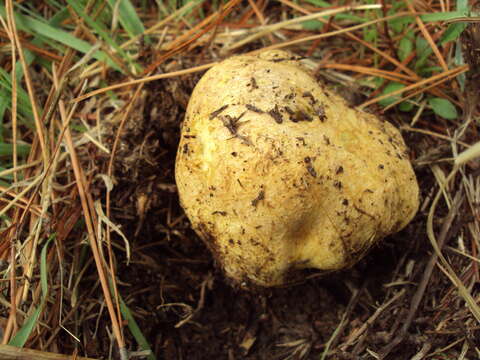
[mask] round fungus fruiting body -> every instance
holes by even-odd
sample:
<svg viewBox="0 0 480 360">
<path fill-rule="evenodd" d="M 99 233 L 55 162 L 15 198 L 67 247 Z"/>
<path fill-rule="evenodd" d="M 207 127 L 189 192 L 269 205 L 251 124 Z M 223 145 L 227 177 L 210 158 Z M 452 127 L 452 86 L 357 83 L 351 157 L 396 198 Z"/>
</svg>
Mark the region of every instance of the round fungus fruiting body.
<svg viewBox="0 0 480 360">
<path fill-rule="evenodd" d="M 176 179 L 181 203 L 195 230 L 211 250 L 227 276 L 237 283 L 273 286 L 285 283 L 293 269 L 314 268 L 330 271 L 353 265 L 378 240 L 401 229 L 412 219 L 418 208 L 418 187 L 403 140 L 397 129 L 373 115 L 348 107 L 342 98 L 320 86 L 315 79 L 292 54 L 281 51 L 267 51 L 254 56 L 243 55 L 230 58 L 211 68 L 198 83 L 192 94 L 184 121 L 176 163 Z"/>
</svg>

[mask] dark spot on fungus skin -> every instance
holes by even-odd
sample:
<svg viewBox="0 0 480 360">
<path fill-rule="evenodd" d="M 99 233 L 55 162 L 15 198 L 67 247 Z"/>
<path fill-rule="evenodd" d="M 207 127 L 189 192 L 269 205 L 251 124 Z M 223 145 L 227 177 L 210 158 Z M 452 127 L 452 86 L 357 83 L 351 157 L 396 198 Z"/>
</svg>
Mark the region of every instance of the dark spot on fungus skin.
<svg viewBox="0 0 480 360">
<path fill-rule="evenodd" d="M 291 121 L 295 123 L 297 122 L 306 121 L 310 122 L 313 121 L 313 118 L 305 112 L 301 111 L 298 111 L 294 113 L 293 117 L 290 118 Z"/>
<path fill-rule="evenodd" d="M 287 113 L 291 116 L 294 116 L 295 114 L 295 113 L 292 109 L 287 106 L 284 107 L 284 108 Z"/>
<path fill-rule="evenodd" d="M 312 165 L 307 165 L 307 170 L 311 176 L 315 178 L 317 175 L 316 171 L 315 170 Z"/>
<path fill-rule="evenodd" d="M 252 200 L 251 203 L 253 207 L 257 207 L 257 206 L 260 201 L 265 199 L 265 191 L 263 190 L 261 190 L 255 199 Z"/>
<path fill-rule="evenodd" d="M 231 155 L 235 157 L 239 154 L 236 152 L 232 152 Z"/>
<path fill-rule="evenodd" d="M 342 185 L 343 186 L 341 181 L 339 181 L 335 180 L 333 184 L 334 186 L 335 187 L 339 189 L 339 190 L 342 189 Z"/>
<path fill-rule="evenodd" d="M 188 153 L 189 147 L 188 149 L 188 144 L 184 144 L 183 147 L 183 153 L 186 154 Z"/>
<path fill-rule="evenodd" d="M 306 143 L 304 138 L 302 137 L 297 137 L 296 139 L 300 141 L 304 147 L 305 145 L 306 147 Z"/>
<path fill-rule="evenodd" d="M 247 84 L 247 87 L 251 86 L 253 90 L 254 89 L 258 89 L 259 88 L 256 81 L 254 77 L 251 77 L 250 81 L 251 82 Z"/>
<path fill-rule="evenodd" d="M 378 165 L 378 168 L 381 170 L 385 169 L 384 168 L 384 166 L 385 165 L 382 164 Z"/>
<path fill-rule="evenodd" d="M 234 240 L 233 239 L 229 239 L 228 241 L 230 245 L 234 245 Z"/>
<path fill-rule="evenodd" d="M 196 135 L 184 135 L 184 138 L 188 139 L 191 138 L 196 138 Z"/>
<path fill-rule="evenodd" d="M 354 209 L 358 211 L 358 212 L 371 218 L 371 219 L 375 220 L 375 217 L 372 215 L 368 213 L 362 209 L 360 208 L 355 205 L 353 205 Z M 373 203 L 372 204 L 373 206 Z"/>
<path fill-rule="evenodd" d="M 343 199 L 342 201 L 342 205 L 347 206 L 348 206 L 349 203 L 347 199 Z"/>
<path fill-rule="evenodd" d="M 248 110 L 258 113 L 264 113 L 264 111 L 255 106 L 250 104 L 247 104 L 245 105 Z"/>
<path fill-rule="evenodd" d="M 319 117 L 320 121 L 323 122 L 326 120 L 326 116 L 325 109 L 323 105 L 319 105 L 314 107 L 315 114 Z"/>
<path fill-rule="evenodd" d="M 237 131 L 240 125 L 239 120 L 244 116 L 245 112 L 240 115 L 241 116 L 236 117 L 236 118 L 229 115 L 223 116 L 220 117 L 223 124 L 230 132 L 233 135 L 237 135 Z"/>
<path fill-rule="evenodd" d="M 228 107 L 229 105 L 227 104 L 212 112 L 209 117 L 209 120 L 213 120 L 216 117 Z"/>
<path fill-rule="evenodd" d="M 241 123 L 239 121 L 245 114 L 247 112 L 243 112 L 240 116 L 236 117 L 233 117 L 229 115 L 221 116 L 219 117 L 223 124 L 229 131 L 233 136 L 235 138 L 237 138 L 241 140 L 244 144 L 248 145 L 252 145 L 251 141 L 245 136 L 238 134 L 238 128 L 245 122 Z"/>
<path fill-rule="evenodd" d="M 274 105 L 276 106 L 267 113 L 279 124 L 281 124 L 283 121 L 283 119 L 278 107 L 278 105 Z"/>
<path fill-rule="evenodd" d="M 296 61 L 304 59 L 306 59 L 306 57 L 301 57 L 291 56 L 293 57 L 289 57 L 279 58 L 271 59 L 270 61 L 275 63 L 285 61 Z"/>
<path fill-rule="evenodd" d="M 216 215 L 217 214 L 222 216 L 226 216 L 227 214 L 227 212 L 225 211 L 216 211 L 212 212 L 212 215 Z"/>
<path fill-rule="evenodd" d="M 339 166 L 336 170 L 335 174 L 338 175 L 343 173 L 344 171 L 343 167 L 341 166 Z"/>
<path fill-rule="evenodd" d="M 304 161 L 306 164 L 306 166 L 307 170 L 312 177 L 317 177 L 317 174 L 315 170 L 312 165 L 312 161 L 310 157 L 306 157 L 305 156 Z"/>
<path fill-rule="evenodd" d="M 330 141 L 328 137 L 325 135 L 323 135 L 323 137 L 324 141 L 327 146 L 330 145 Z"/>
<path fill-rule="evenodd" d="M 302 94 L 302 97 L 310 99 L 309 100 L 310 105 L 312 105 L 316 104 L 317 100 L 314 97 L 311 92 L 307 91 Z"/>
</svg>

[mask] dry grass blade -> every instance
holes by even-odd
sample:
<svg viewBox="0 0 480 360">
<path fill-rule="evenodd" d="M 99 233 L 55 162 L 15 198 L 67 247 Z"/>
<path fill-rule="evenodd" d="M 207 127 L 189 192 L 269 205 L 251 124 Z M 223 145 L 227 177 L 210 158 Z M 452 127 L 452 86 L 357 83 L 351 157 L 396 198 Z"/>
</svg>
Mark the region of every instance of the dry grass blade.
<svg viewBox="0 0 480 360">
<path fill-rule="evenodd" d="M 0 210 L 0 216 L 2 216 L 7 213 L 8 210 L 17 204 L 18 201 L 24 201 L 25 203 L 25 197 L 29 192 L 31 190 L 35 188 L 42 180 L 43 176 L 36 176 L 24 189 L 14 196 L 14 198 L 8 202 L 8 205 L 7 205 Z M 27 204 L 27 205 L 30 204 L 30 200 Z"/>
<path fill-rule="evenodd" d="M 5 24 L 4 19 L 0 17 L 1 22 L 7 32 L 12 47 L 11 54 L 12 62 L 11 60 L 12 68 L 11 75 L 12 91 L 11 109 L 12 125 L 12 129 L 13 155 L 12 153 L 13 161 L 13 168 L 18 168 L 18 156 L 17 152 L 18 134 L 18 122 L 17 124 L 18 106 L 17 86 L 16 67 L 17 59 L 15 41 L 14 35 L 15 27 L 14 23 L 12 23 L 12 17 L 8 15 L 7 20 L 7 24 Z M 14 172 L 14 182 L 17 183 L 18 181 L 18 176 L 17 172 Z"/>
<path fill-rule="evenodd" d="M 12 204 L 12 200 L 5 199 L 0 197 L 0 201 L 7 203 L 8 208 L 7 211 L 12 207 L 11 204 L 27 211 L 31 211 L 33 213 L 38 216 L 41 216 L 41 211 L 38 206 L 34 206 L 26 207 L 28 206 L 28 202 L 29 201 L 24 198 L 18 198 L 18 201 L 14 204 Z M 1 192 L 7 190 L 1 186 L 0 187 Z M 7 195 L 12 195 L 10 192 L 6 191 Z M 15 201 L 16 197 L 17 196 L 13 195 L 14 197 L 13 201 Z"/>
<path fill-rule="evenodd" d="M 452 143 L 453 142 L 463 146 L 467 148 L 468 148 L 472 147 L 469 144 L 459 140 L 454 139 L 451 137 L 431 131 L 422 129 L 414 128 L 407 125 L 405 125 L 401 127 L 402 132 L 403 131 L 416 132 L 434 137 L 451 142 Z"/>
<path fill-rule="evenodd" d="M 149 76 L 141 79 L 133 80 L 99 89 L 88 93 L 73 99 L 72 101 L 77 102 L 84 100 L 93 96 L 101 94 L 106 92 L 124 87 L 130 86 L 138 84 L 145 83 L 157 80 L 170 78 L 202 71 L 207 70 L 217 63 L 210 63 L 208 64 L 202 65 L 183 70 L 175 71 L 168 73 Z"/>
<path fill-rule="evenodd" d="M 373 99 L 367 101 L 360 105 L 359 108 L 364 108 L 380 101 L 387 98 L 402 94 L 402 93 L 419 88 L 430 83 L 441 80 L 444 81 L 449 78 L 457 75 L 467 70 L 469 66 L 465 65 L 464 66 L 460 66 L 450 70 L 435 75 L 429 78 L 425 79 L 413 84 L 392 92 L 377 97 Z"/>
<path fill-rule="evenodd" d="M 8 8 L 7 25 L 1 17 L 2 24 L 7 32 L 12 46 L 12 50 L 11 54 L 12 60 L 12 69 L 11 73 L 12 89 L 11 111 L 12 121 L 13 159 L 13 167 L 18 168 L 18 163 L 17 144 L 18 140 L 17 107 L 18 103 L 17 94 L 16 62 L 17 62 L 15 34 L 16 34 L 15 24 L 11 8 L 12 4 L 8 2 L 7 5 Z M 10 302 L 11 306 L 9 314 L 9 318 L 5 333 L 2 339 L 2 344 L 7 342 L 13 330 L 17 328 L 16 318 L 17 314 L 17 300 L 17 289 L 15 277 L 15 268 L 16 250 L 14 244 L 10 243 L 10 262 L 11 266 L 10 275 Z M 14 172 L 14 182 L 18 183 L 18 176 L 17 172 Z M 5 208 L 15 203 L 12 200 Z M 12 227 L 11 234 L 16 230 Z"/>
<path fill-rule="evenodd" d="M 430 241 L 442 264 L 448 272 L 449 276 L 453 283 L 457 288 L 460 296 L 464 299 L 469 309 L 479 324 L 480 322 L 480 308 L 468 289 L 464 285 L 462 281 L 458 276 L 442 253 L 433 228 L 433 220 L 436 208 L 441 197 L 443 188 L 452 180 L 458 171 L 458 168 L 454 168 L 447 178 L 444 184 L 439 184 L 441 188 L 437 193 L 433 201 L 428 214 L 427 225 L 427 234 Z"/>
<path fill-rule="evenodd" d="M 123 49 L 125 49 L 141 39 L 144 36 L 151 34 L 160 29 L 178 17 L 182 14 L 193 10 L 201 4 L 197 1 L 190 1 L 182 7 L 175 11 L 164 19 L 156 23 L 151 27 L 146 30 L 143 34 L 140 34 L 130 39 L 124 43 L 119 46 Z M 81 72 L 80 78 L 86 78 L 91 76 L 99 71 L 100 62 L 96 61 Z"/>
<path fill-rule="evenodd" d="M 7 14 L 8 20 L 11 25 L 11 31 L 18 53 L 22 66 L 29 97 L 34 117 L 36 129 L 43 156 L 44 164 L 49 163 L 49 156 L 44 125 L 40 122 L 40 117 L 38 110 L 35 92 L 30 75 L 29 69 L 22 49 L 20 40 L 17 32 L 14 15 L 13 14 L 13 0 L 7 0 L 6 3 Z"/>
<path fill-rule="evenodd" d="M 96 226 L 94 225 L 95 221 L 93 217 L 93 205 L 91 202 L 86 190 L 87 187 L 85 177 L 77 156 L 71 133 L 69 127 L 66 127 L 65 136 L 67 146 L 71 160 L 82 207 L 87 228 L 89 241 L 97 268 L 100 281 L 111 320 L 113 331 L 119 347 L 121 356 L 123 360 L 128 358 L 126 351 L 120 324 L 120 319 L 115 311 L 111 296 L 109 284 L 104 265 L 104 260 L 102 260 L 97 243 L 98 239 L 96 238 L 95 231 Z M 68 123 L 68 118 L 65 104 L 63 100 L 59 100 L 59 107 L 60 113 L 64 126 Z M 58 87 L 58 80 L 55 85 Z"/>
<path fill-rule="evenodd" d="M 128 104 L 119 126 L 112 149 L 107 171 L 107 176 L 111 179 L 113 175 L 113 165 L 120 137 L 123 131 L 124 126 L 142 89 L 145 83 L 140 83 Z M 116 303 L 118 319 L 121 319 L 120 302 L 120 297 L 118 291 L 117 284 L 115 280 L 115 275 L 113 259 L 114 259 L 112 250 L 110 230 L 110 225 L 107 224 L 106 234 L 108 254 L 109 256 L 109 268 L 112 279 L 112 285 Z M 106 216 L 109 220 L 111 216 L 111 190 L 107 186 L 106 201 Z M 127 247 L 127 261 L 130 261 L 130 255 Z M 127 245 L 128 247 L 128 240 L 123 236 Z"/>
<path fill-rule="evenodd" d="M 406 100 L 425 92 L 431 92 L 433 93 L 438 92 L 438 86 L 447 81 L 452 80 L 462 74 L 468 71 L 467 67 L 458 69 L 455 73 L 451 73 L 451 74 L 440 79 L 427 86 L 419 88 L 419 89 L 414 91 L 406 96 L 400 98 L 384 108 L 383 111 L 384 112 L 401 103 Z M 448 100 L 459 105 L 458 102 L 448 97 Z"/>
<path fill-rule="evenodd" d="M 173 55 L 178 53 L 194 42 L 206 33 L 217 26 L 218 22 L 222 20 L 226 16 L 242 1 L 240 0 L 231 0 L 223 7 L 222 11 L 218 11 L 206 18 L 191 30 L 174 40 L 166 46 L 167 52 L 161 56 L 144 70 L 143 75 L 146 75 L 151 73 Z"/>
<path fill-rule="evenodd" d="M 16 166 L 12 167 L 12 168 L 1 171 L 0 172 L 0 178 L 15 173 L 22 171 L 26 169 L 34 167 L 40 164 L 41 163 L 40 159 L 29 163 Z M 17 181 L 16 179 L 15 183 Z"/>
<path fill-rule="evenodd" d="M 340 32 L 341 34 L 345 33 L 345 37 L 346 36 L 351 39 L 372 51 L 396 66 L 399 69 L 413 78 L 418 80 L 420 78 L 416 73 L 400 62 L 394 57 L 383 51 L 382 51 L 369 42 L 362 39 L 350 32 Z M 317 19 L 325 24 L 331 25 L 334 28 L 338 30 L 343 30 L 341 27 L 334 23 L 331 23 L 326 20 L 322 18 Z M 282 0 L 280 1 L 292 7 L 305 14 L 311 13 L 301 8 L 291 6 L 289 1 Z M 397 17 L 412 15 L 409 13 L 402 13 L 397 15 L 393 18 L 389 17 L 383 18 L 383 20 L 392 20 Z"/>
<path fill-rule="evenodd" d="M 437 46 L 431 36 L 420 17 L 419 17 L 417 13 L 415 16 L 415 20 L 417 23 L 422 33 L 432 49 L 438 60 L 441 67 L 442 67 L 443 71 L 447 71 L 448 70 L 448 66 L 445 61 Z M 416 13 L 416 12 L 412 3 L 410 0 L 405 0 L 405 2 L 407 6 L 412 13 Z"/>
<path fill-rule="evenodd" d="M 226 49 L 226 51 L 230 51 L 236 49 L 249 43 L 257 39 L 280 29 L 306 21 L 314 19 L 319 19 L 326 16 L 330 16 L 342 13 L 349 12 L 356 10 L 369 10 L 378 9 L 382 6 L 377 4 L 370 5 L 343 6 L 335 9 L 328 10 L 299 17 L 263 27 L 256 33 L 238 42 L 233 44 Z"/>
<path fill-rule="evenodd" d="M 405 295 L 405 289 L 403 289 L 398 292 L 390 299 L 376 309 L 373 315 L 359 328 L 350 334 L 346 342 L 341 347 L 347 347 L 353 344 L 367 329 L 369 327 L 373 324 L 383 311 L 387 308 L 393 303 Z"/>
<path fill-rule="evenodd" d="M 356 72 L 384 78 L 393 81 L 399 82 L 404 84 L 410 82 L 414 80 L 411 76 L 401 74 L 390 71 L 383 70 L 370 67 L 366 67 L 357 65 L 353 65 L 332 63 L 327 63 L 329 64 L 324 64 L 320 65 L 320 68 L 342 70 Z"/>
<path fill-rule="evenodd" d="M 34 45 L 27 40 L 27 39 L 20 37 L 20 41 L 23 47 L 36 53 L 48 60 L 51 60 L 57 62 L 61 61 L 62 57 L 52 52 L 45 49 L 43 49 Z M 11 37 L 9 31 L 5 32 L 1 30 L 0 31 L 0 37 L 6 38 L 10 39 Z M 4 22 L 3 18 L 0 21 Z"/>
<path fill-rule="evenodd" d="M 5 345 L 0 345 L 0 360 L 10 360 L 14 359 L 19 360 L 74 360 L 94 360 L 96 359 L 72 355 L 63 355 L 54 353 L 35 350 L 23 348 L 19 348 L 11 346 Z"/>
<path fill-rule="evenodd" d="M 439 255 L 436 251 L 431 257 L 425 269 L 420 283 L 412 299 L 407 317 L 406 317 L 400 330 L 393 340 L 380 352 L 380 358 L 383 359 L 397 346 L 401 343 L 406 335 L 408 330 L 411 325 L 429 282 L 430 278 L 439 256 Z M 447 236 L 454 219 L 457 215 L 462 199 L 460 192 L 457 192 L 449 213 L 444 221 L 438 241 L 438 249 L 441 249 L 443 245 L 447 240 Z"/>
<path fill-rule="evenodd" d="M 480 156 L 480 142 L 478 142 L 472 146 L 467 150 L 466 150 L 457 156 L 456 156 L 455 160 L 455 164 L 456 166 L 460 166 L 474 159 L 475 158 Z"/>
<path fill-rule="evenodd" d="M 299 39 L 288 41 L 265 47 L 258 51 L 277 49 L 284 48 L 289 46 L 330 37 L 338 35 L 344 34 L 357 40 L 370 49 L 383 57 L 400 68 L 403 71 L 416 79 L 420 79 L 420 77 L 411 70 L 386 53 L 377 49 L 377 48 L 370 44 L 363 41 L 351 33 L 355 30 L 361 29 L 369 26 L 409 15 L 409 13 L 405 12 L 370 21 L 357 25 L 345 28 L 341 28 L 332 24 L 333 27 L 339 28 L 339 30 L 334 31 L 323 34 L 307 36 Z M 318 19 L 321 21 L 324 19 Z"/>
</svg>

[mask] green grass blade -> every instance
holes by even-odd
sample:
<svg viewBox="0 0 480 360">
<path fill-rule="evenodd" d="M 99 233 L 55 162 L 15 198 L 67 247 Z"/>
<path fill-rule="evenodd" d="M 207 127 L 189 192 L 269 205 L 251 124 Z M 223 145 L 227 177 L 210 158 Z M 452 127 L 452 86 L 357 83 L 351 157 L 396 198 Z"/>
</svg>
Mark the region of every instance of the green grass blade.
<svg viewBox="0 0 480 360">
<path fill-rule="evenodd" d="M 4 135 L 3 137 L 4 131 L 4 126 L 3 124 L 5 112 L 6 110 L 9 106 L 10 100 L 8 91 L 4 88 L 0 87 L 0 142 L 4 142 Z"/>
<path fill-rule="evenodd" d="M 456 43 L 454 58 L 454 61 L 456 65 L 461 65 L 465 64 L 463 56 L 462 47 L 460 40 L 458 39 Z M 457 11 L 464 13 L 468 13 L 469 11 L 469 7 L 468 0 L 457 0 L 456 3 Z M 467 74 L 463 73 L 457 76 L 457 80 L 460 86 L 462 93 L 465 89 L 466 77 L 466 75 Z"/>
<path fill-rule="evenodd" d="M 67 7 L 64 7 L 64 8 L 58 11 L 53 17 L 49 19 L 49 24 L 52 26 L 56 27 L 60 27 L 62 22 L 71 16 L 70 15 L 70 14 Z"/>
<path fill-rule="evenodd" d="M 120 298 L 120 309 L 124 319 L 127 320 L 129 330 L 132 334 L 140 347 L 141 350 L 150 350 L 151 353 L 147 357 L 148 360 L 156 360 L 156 358 L 152 351 L 150 346 L 144 335 L 142 333 L 132 314 L 127 306 L 124 302 L 122 298 Z"/>
<path fill-rule="evenodd" d="M 449 26 L 442 36 L 440 40 L 440 45 L 442 45 L 450 41 L 453 41 L 458 39 L 467 26 L 467 23 L 454 23 L 449 25 Z"/>
<path fill-rule="evenodd" d="M 457 11 L 464 13 L 468 12 L 469 11 L 468 0 L 457 0 L 456 4 L 457 6 Z"/>
<path fill-rule="evenodd" d="M 18 110 L 21 117 L 26 120 L 26 124 L 29 128 L 34 129 L 33 118 L 33 113 L 28 95 L 23 88 L 17 86 L 17 92 Z M 12 90 L 11 77 L 9 73 L 2 68 L 0 68 L 0 89 L 5 92 L 5 97 L 2 96 L 2 100 L 5 102 L 7 107 L 11 109 L 11 98 Z"/>
<path fill-rule="evenodd" d="M 139 65 L 135 64 L 130 57 L 113 39 L 99 22 L 97 22 L 84 12 L 80 4 L 75 0 L 66 0 L 72 8 L 92 29 L 96 31 L 101 38 L 109 45 L 114 48 L 121 57 L 130 64 L 136 66 L 140 71 Z"/>
<path fill-rule="evenodd" d="M 320 7 L 328 7 L 333 5 L 327 1 L 319 0 L 305 0 L 315 6 Z"/>
<path fill-rule="evenodd" d="M 55 236 L 51 235 L 43 247 L 41 252 L 40 263 L 40 281 L 42 292 L 42 296 L 40 305 L 35 309 L 28 319 L 21 328 L 9 342 L 8 345 L 19 347 L 23 347 L 28 339 L 31 333 L 37 324 L 39 318 L 47 298 L 48 292 L 48 273 L 47 252 L 48 246 Z"/>
<path fill-rule="evenodd" d="M 462 17 L 465 17 L 466 13 L 459 11 L 454 11 L 450 12 L 440 12 L 424 14 L 420 16 L 421 19 L 426 22 L 445 21 L 454 19 Z"/>
<path fill-rule="evenodd" d="M 15 19 L 18 30 L 23 31 L 32 35 L 39 35 L 48 39 L 53 40 L 76 50 L 82 53 L 86 53 L 90 50 L 91 46 L 90 44 L 73 36 L 68 32 L 54 27 L 46 23 L 21 14 L 15 13 Z M 98 51 L 92 56 L 99 61 L 105 62 L 110 66 L 118 70 L 119 70 L 118 66 L 112 62 L 104 52 Z M 0 4 L 0 15 L 6 17 L 5 7 Z"/>
<path fill-rule="evenodd" d="M 34 328 L 37 324 L 42 308 L 42 306 L 36 307 L 31 315 L 21 328 L 9 342 L 8 345 L 19 347 L 23 347 L 25 344 Z"/>
<path fill-rule="evenodd" d="M 9 156 L 13 155 L 13 144 L 4 143 L 0 143 L 0 157 Z M 30 146 L 25 144 L 17 144 L 17 152 L 19 156 L 26 156 L 28 155 L 30 150 Z"/>
<path fill-rule="evenodd" d="M 108 0 L 112 10 L 118 5 L 119 16 L 119 20 L 121 24 L 124 29 L 129 35 L 132 38 L 140 34 L 144 33 L 145 29 L 142 22 L 138 16 L 135 9 L 129 0 Z M 119 2 L 119 5 L 116 4 Z"/>
<path fill-rule="evenodd" d="M 40 279 L 42 291 L 42 299 L 45 300 L 48 294 L 48 273 L 47 252 L 48 246 L 53 239 L 55 238 L 55 234 L 52 234 L 47 240 L 41 251 L 40 272 Z"/>
</svg>

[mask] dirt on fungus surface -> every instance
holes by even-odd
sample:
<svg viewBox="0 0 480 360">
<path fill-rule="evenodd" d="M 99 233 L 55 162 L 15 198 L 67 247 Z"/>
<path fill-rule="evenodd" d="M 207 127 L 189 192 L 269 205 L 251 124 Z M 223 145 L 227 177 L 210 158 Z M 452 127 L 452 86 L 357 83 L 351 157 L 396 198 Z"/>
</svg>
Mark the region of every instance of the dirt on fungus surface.
<svg viewBox="0 0 480 360">
<path fill-rule="evenodd" d="M 112 194 L 112 215 L 130 240 L 132 258 L 127 266 L 123 252 L 117 256 L 119 290 L 158 359 L 320 359 L 327 346 L 335 353 L 325 358 L 354 359 L 367 348 L 377 352 L 394 339 L 407 314 L 416 285 L 431 254 L 425 231 L 425 212 L 420 211 L 412 223 L 401 232 L 386 239 L 371 251 L 369 255 L 352 269 L 321 277 L 316 271 L 304 271 L 305 282 L 293 286 L 250 292 L 231 287 L 214 263 L 213 257 L 192 229 L 179 204 L 174 177 L 174 165 L 181 124 L 190 93 L 201 74 L 182 78 L 147 84 L 121 136 L 114 169 L 116 184 Z M 389 355 L 389 359 L 412 358 L 427 341 L 431 346 L 452 342 L 458 335 L 453 332 L 437 334 L 430 318 L 441 315 L 438 308 L 428 305 L 429 298 L 449 286 L 448 279 L 437 274 L 432 277 L 426 298 L 401 346 Z M 98 328 L 99 335 L 82 351 L 92 357 L 107 355 L 110 342 L 104 326 L 98 326 L 96 317 L 83 323 L 84 328 Z M 426 189 L 425 197 L 433 185 L 422 167 L 416 169 L 421 189 Z M 417 152 L 423 143 L 413 133 L 405 135 L 406 143 Z M 372 320 L 375 310 L 394 296 L 394 300 Z M 135 340 L 127 335 L 127 345 L 131 351 L 137 351 Z M 118 124 L 113 124 L 107 132 L 111 144 Z M 101 321 L 108 325 L 109 318 L 105 313 Z M 459 320 L 459 333 L 463 330 Z"/>
</svg>

